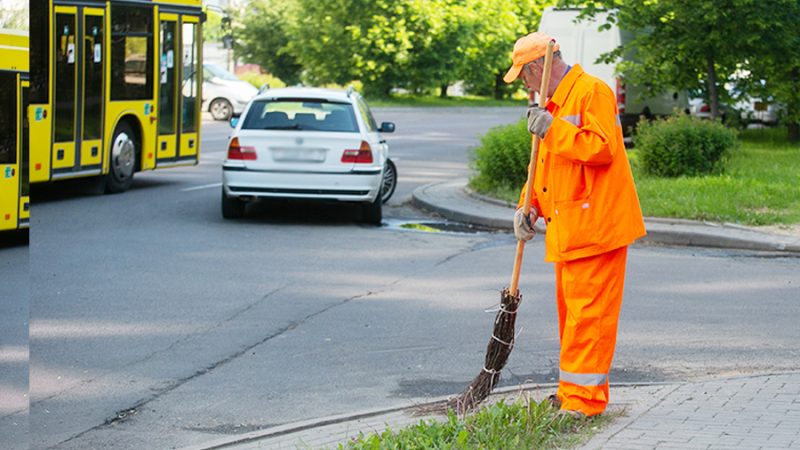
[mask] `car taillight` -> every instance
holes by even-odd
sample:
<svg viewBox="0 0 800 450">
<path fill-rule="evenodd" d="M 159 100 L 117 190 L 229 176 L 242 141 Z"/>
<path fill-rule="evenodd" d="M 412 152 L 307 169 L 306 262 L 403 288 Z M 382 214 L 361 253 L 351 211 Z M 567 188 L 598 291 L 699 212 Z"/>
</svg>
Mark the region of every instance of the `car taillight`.
<svg viewBox="0 0 800 450">
<path fill-rule="evenodd" d="M 233 138 L 229 145 L 228 151 L 227 158 L 231 160 L 257 160 L 257 156 L 256 152 L 255 147 L 249 146 L 241 146 L 239 143 L 238 138 Z"/>
<path fill-rule="evenodd" d="M 624 113 L 625 109 L 626 97 L 625 86 L 622 82 L 620 78 L 616 78 L 616 98 L 618 105 L 618 109 L 620 114 Z"/>
<path fill-rule="evenodd" d="M 369 145 L 366 141 L 361 141 L 360 148 L 358 149 L 348 149 L 344 150 L 341 160 L 342 163 L 373 163 L 373 157 L 371 149 Z"/>
<path fill-rule="evenodd" d="M 703 104 L 700 109 L 700 112 L 706 113 L 710 112 L 710 106 L 706 104 Z"/>
</svg>

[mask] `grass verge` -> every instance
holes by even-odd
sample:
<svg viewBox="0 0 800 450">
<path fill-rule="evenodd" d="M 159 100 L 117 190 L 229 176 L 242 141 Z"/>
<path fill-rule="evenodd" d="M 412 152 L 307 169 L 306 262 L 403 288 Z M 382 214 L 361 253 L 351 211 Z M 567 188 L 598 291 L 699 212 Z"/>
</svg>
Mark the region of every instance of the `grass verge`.
<svg viewBox="0 0 800 450">
<path fill-rule="evenodd" d="M 647 176 L 639 169 L 636 150 L 630 152 L 638 192 L 643 210 L 646 216 L 668 217 L 738 223 L 752 226 L 800 223 L 800 145 L 788 143 L 785 138 L 786 130 L 781 128 L 744 130 L 740 135 L 739 145 L 730 153 L 722 174 L 693 177 L 663 178 Z"/>
<path fill-rule="evenodd" d="M 583 420 L 578 420 L 559 414 L 547 401 L 533 402 L 526 396 L 512 403 L 498 402 L 462 418 L 451 412 L 444 421 L 422 420 L 417 424 L 400 430 L 387 429 L 379 434 L 362 435 L 345 445 L 340 445 L 338 450 L 422 449 L 475 449 L 500 448 L 510 450 L 535 448 L 539 449 L 572 447 L 584 442 L 623 413 L 614 412 Z"/>
<path fill-rule="evenodd" d="M 727 157 L 722 174 L 691 177 L 663 178 L 646 175 L 641 169 L 636 150 L 631 148 L 629 154 L 643 211 L 646 216 L 679 218 L 737 223 L 750 226 L 771 225 L 784 225 L 800 223 L 800 144 L 791 144 L 786 141 L 786 128 L 750 129 L 740 132 L 738 145 Z M 472 188 L 483 194 L 517 203 L 520 187 L 493 187 L 484 185 L 475 178 L 470 183 Z"/>
</svg>

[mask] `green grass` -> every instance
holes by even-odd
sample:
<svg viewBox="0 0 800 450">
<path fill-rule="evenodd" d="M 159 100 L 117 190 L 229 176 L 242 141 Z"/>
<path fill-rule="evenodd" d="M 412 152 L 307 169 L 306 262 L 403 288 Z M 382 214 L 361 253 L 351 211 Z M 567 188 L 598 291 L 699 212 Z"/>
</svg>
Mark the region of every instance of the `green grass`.
<svg viewBox="0 0 800 450">
<path fill-rule="evenodd" d="M 692 177 L 662 178 L 646 175 L 639 166 L 637 153 L 634 148 L 629 151 L 639 197 L 645 216 L 679 218 L 737 223 L 750 226 L 795 224 L 800 223 L 800 144 L 788 144 L 785 128 L 743 130 L 739 136 L 739 143 L 731 152 L 724 164 L 723 174 Z M 520 187 L 490 188 L 473 182 L 472 187 L 480 193 L 516 203 L 518 199 Z"/>
<path fill-rule="evenodd" d="M 557 415 L 557 411 L 546 400 L 539 403 L 521 399 L 507 405 L 502 401 L 461 418 L 451 412 L 444 421 L 422 420 L 417 424 L 397 431 L 388 429 L 378 434 L 361 435 L 358 439 L 339 446 L 339 450 L 421 449 L 502 449 L 511 450 L 557 448 L 572 447 L 583 442 L 622 413 L 605 414 L 586 420 L 576 420 L 568 416 Z"/>
<path fill-rule="evenodd" d="M 800 145 L 791 145 L 785 140 L 786 129 L 745 130 L 741 133 L 739 146 L 731 151 L 722 174 L 713 176 L 662 178 L 647 176 L 638 167 L 635 149 L 630 152 L 638 192 L 644 214 L 648 216 L 680 218 L 740 223 L 746 225 L 767 225 L 800 223 Z"/>
<path fill-rule="evenodd" d="M 422 96 L 396 95 L 389 98 L 368 98 L 367 101 L 370 107 L 384 107 L 403 106 L 426 107 L 523 107 L 527 106 L 527 99 L 519 99 L 497 100 L 493 98 L 487 97 L 470 96 L 441 98 L 437 96 Z"/>
</svg>

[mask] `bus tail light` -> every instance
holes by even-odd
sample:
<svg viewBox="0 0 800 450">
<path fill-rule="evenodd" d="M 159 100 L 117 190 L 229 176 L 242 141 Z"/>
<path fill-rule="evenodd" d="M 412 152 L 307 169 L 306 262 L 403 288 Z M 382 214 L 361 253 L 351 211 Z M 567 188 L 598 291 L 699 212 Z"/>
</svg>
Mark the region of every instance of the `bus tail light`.
<svg viewBox="0 0 800 450">
<path fill-rule="evenodd" d="M 342 163 L 348 163 L 369 164 L 373 163 L 373 157 L 371 148 L 366 141 L 361 141 L 360 148 L 358 149 L 348 149 L 344 150 L 341 160 Z"/>
<path fill-rule="evenodd" d="M 227 158 L 231 160 L 257 160 L 257 156 L 256 152 L 255 147 L 249 146 L 241 146 L 239 143 L 238 138 L 234 137 L 231 141 L 229 145 L 228 151 Z"/>
</svg>

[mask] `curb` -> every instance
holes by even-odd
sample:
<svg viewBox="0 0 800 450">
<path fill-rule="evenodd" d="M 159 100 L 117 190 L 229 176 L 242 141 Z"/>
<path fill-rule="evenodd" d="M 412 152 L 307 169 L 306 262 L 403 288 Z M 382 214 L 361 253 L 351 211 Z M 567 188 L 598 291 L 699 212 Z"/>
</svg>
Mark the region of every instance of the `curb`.
<svg viewBox="0 0 800 450">
<path fill-rule="evenodd" d="M 773 252 L 790 255 L 800 254 L 800 237 L 767 233 L 736 224 L 704 222 L 680 219 L 645 217 L 647 235 L 639 240 L 641 242 L 664 245 L 735 249 L 752 251 Z M 416 206 L 436 213 L 449 220 L 477 225 L 494 229 L 513 230 L 513 211 L 515 206 L 501 200 L 493 199 L 472 191 L 467 185 L 466 179 L 456 179 L 424 185 L 415 189 L 412 195 L 412 203 Z M 545 234 L 546 230 L 544 223 L 540 218 L 534 228 L 538 234 Z"/>
</svg>

